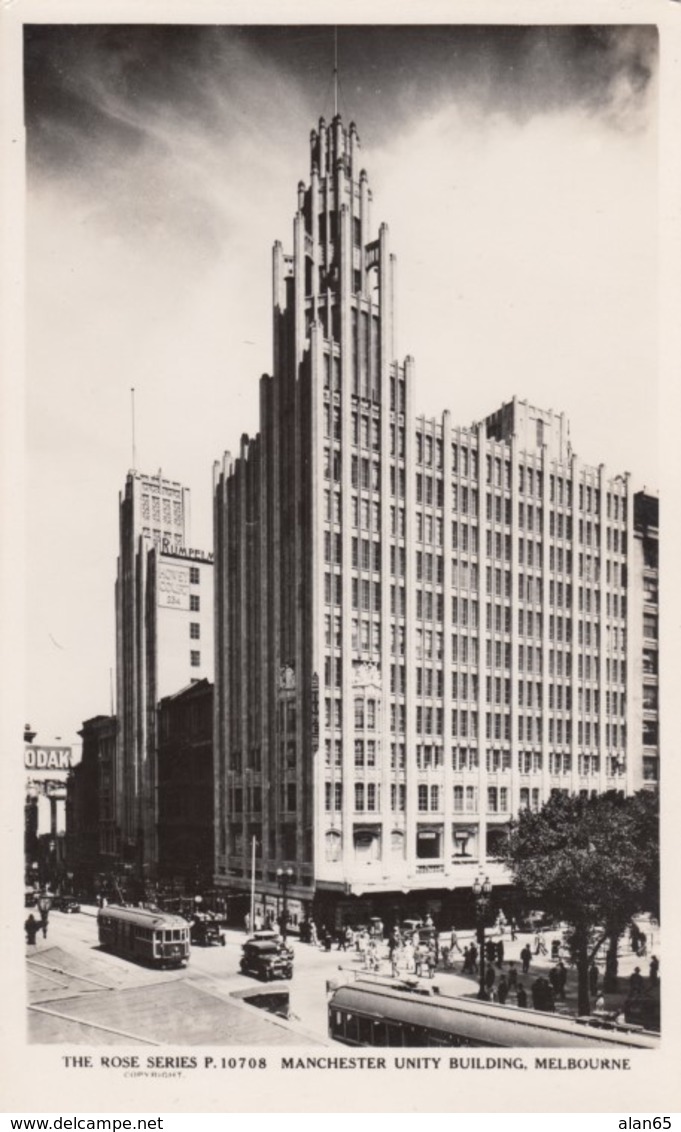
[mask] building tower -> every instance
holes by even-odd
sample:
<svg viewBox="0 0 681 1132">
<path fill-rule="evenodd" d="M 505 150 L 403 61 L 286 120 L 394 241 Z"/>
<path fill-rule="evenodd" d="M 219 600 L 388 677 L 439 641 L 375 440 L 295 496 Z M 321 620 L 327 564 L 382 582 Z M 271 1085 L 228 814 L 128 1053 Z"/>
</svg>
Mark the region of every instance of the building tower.
<svg viewBox="0 0 681 1132">
<path fill-rule="evenodd" d="M 116 586 L 116 673 L 118 729 L 116 751 L 116 816 L 123 862 L 134 866 L 139 876 L 154 876 L 157 863 L 157 783 L 156 779 L 157 709 L 159 699 L 201 678 L 213 678 L 212 627 L 212 555 L 186 548 L 186 530 L 188 525 L 189 491 L 177 482 L 131 470 L 126 479 L 125 492 L 119 498 L 120 546 Z"/>
<path fill-rule="evenodd" d="M 395 265 L 386 224 L 373 235 L 368 177 L 360 166 L 358 130 L 337 117 L 312 132 L 310 184 L 299 183 L 291 256 L 276 242 L 273 259 L 274 373 L 261 379 L 260 432 L 215 467 L 216 651 L 215 713 L 216 881 L 247 891 L 255 843 L 255 878 L 261 907 L 276 909 L 279 870 L 290 871 L 289 908 L 298 916 L 311 900 L 323 921 L 425 913 L 452 915 L 471 905 L 470 885 L 482 867 L 495 885 L 509 882 L 497 856 L 510 819 L 523 806 L 539 807 L 552 791 L 632 790 L 637 773 L 626 755 L 633 659 L 627 647 L 627 565 L 634 514 L 629 479 L 583 463 L 574 452 L 565 415 L 535 408 L 516 398 L 469 428 L 455 427 L 447 410 L 438 421 L 415 417 L 413 360 L 393 357 L 393 284 Z"/>
</svg>

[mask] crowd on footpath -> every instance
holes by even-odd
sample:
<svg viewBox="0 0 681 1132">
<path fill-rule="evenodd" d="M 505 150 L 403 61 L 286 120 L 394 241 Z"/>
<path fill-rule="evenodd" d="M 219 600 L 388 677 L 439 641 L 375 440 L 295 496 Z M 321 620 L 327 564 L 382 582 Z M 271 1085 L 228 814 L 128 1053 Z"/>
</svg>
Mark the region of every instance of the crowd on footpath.
<svg viewBox="0 0 681 1132">
<path fill-rule="evenodd" d="M 448 933 L 438 933 L 431 916 L 427 915 L 416 927 L 409 929 L 396 926 L 390 930 L 386 940 L 383 922 L 376 916 L 369 927 L 354 928 L 348 924 L 332 932 L 323 924 L 319 929 L 312 918 L 305 918 L 299 926 L 300 941 L 327 951 L 336 950 L 351 954 L 367 972 L 390 974 L 398 980 L 409 976 L 433 978 L 437 971 L 447 971 L 477 978 L 483 962 L 475 939 L 463 946 L 455 927 Z M 521 949 L 518 962 L 506 959 L 504 941 L 507 931 L 512 943 L 518 939 L 519 929 L 514 918 L 506 919 L 501 910 L 493 926 L 493 935 L 484 941 L 484 990 L 488 1001 L 511 1004 L 554 1013 L 559 1005 L 566 1002 L 568 967 L 573 961 L 570 955 L 563 958 L 561 940 L 553 938 L 549 947 L 544 931 L 540 928 Z M 660 964 L 657 956 L 651 955 L 647 982 L 637 965 L 628 982 L 629 998 L 637 997 L 658 985 Z M 589 991 L 595 1014 L 607 1013 L 599 968 L 593 963 L 589 970 Z M 633 921 L 630 931 L 631 950 L 638 957 L 646 956 L 647 941 L 645 934 Z M 267 922 L 256 914 L 253 927 L 256 931 L 264 927 L 276 930 L 278 924 L 272 914 Z M 552 965 L 531 979 L 531 968 L 533 960 L 547 958 Z M 250 931 L 250 916 L 246 915 L 246 932 Z"/>
</svg>

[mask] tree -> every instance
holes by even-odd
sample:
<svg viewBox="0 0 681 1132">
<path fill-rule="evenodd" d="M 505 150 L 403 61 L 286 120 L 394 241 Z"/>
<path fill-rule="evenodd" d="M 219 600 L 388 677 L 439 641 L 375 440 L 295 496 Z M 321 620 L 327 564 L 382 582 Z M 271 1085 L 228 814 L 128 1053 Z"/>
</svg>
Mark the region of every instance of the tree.
<svg viewBox="0 0 681 1132">
<path fill-rule="evenodd" d="M 539 812 L 523 811 L 511 827 L 504 856 L 521 897 L 568 923 L 578 975 L 578 1013 L 589 1014 L 588 972 L 603 942 L 616 933 L 617 940 L 633 916 L 645 910 L 657 914 L 659 903 L 659 863 L 657 795 L 643 792 L 628 798 L 615 791 L 588 798 L 555 793 Z"/>
</svg>

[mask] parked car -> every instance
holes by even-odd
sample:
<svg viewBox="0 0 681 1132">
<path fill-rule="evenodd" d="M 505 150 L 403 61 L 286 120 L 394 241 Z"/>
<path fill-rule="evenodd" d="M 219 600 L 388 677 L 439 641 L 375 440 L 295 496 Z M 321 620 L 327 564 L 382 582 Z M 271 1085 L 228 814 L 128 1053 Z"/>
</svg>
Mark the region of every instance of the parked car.
<svg viewBox="0 0 681 1132">
<path fill-rule="evenodd" d="M 208 914 L 198 914 L 191 924 L 190 937 L 192 944 L 207 946 L 214 944 L 225 946 L 226 942 L 226 936 L 218 921 Z"/>
<path fill-rule="evenodd" d="M 52 906 L 53 909 L 69 914 L 81 912 L 81 906 L 76 900 L 76 899 L 70 896 L 61 896 L 53 899 Z"/>
<path fill-rule="evenodd" d="M 240 969 L 243 974 L 250 974 L 267 981 L 277 978 L 290 979 L 293 972 L 293 950 L 275 939 L 252 939 L 243 944 Z"/>
</svg>

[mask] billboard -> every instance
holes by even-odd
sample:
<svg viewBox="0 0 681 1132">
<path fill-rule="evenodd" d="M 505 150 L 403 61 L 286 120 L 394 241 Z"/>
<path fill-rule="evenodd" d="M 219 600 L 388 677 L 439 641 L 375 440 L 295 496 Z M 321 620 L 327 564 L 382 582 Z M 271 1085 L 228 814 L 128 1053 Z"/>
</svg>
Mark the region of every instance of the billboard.
<svg viewBox="0 0 681 1132">
<path fill-rule="evenodd" d="M 185 566 L 168 564 L 161 561 L 158 566 L 158 603 L 160 607 L 184 610 L 189 610 L 190 606 L 189 595 L 189 568 Z"/>
</svg>

